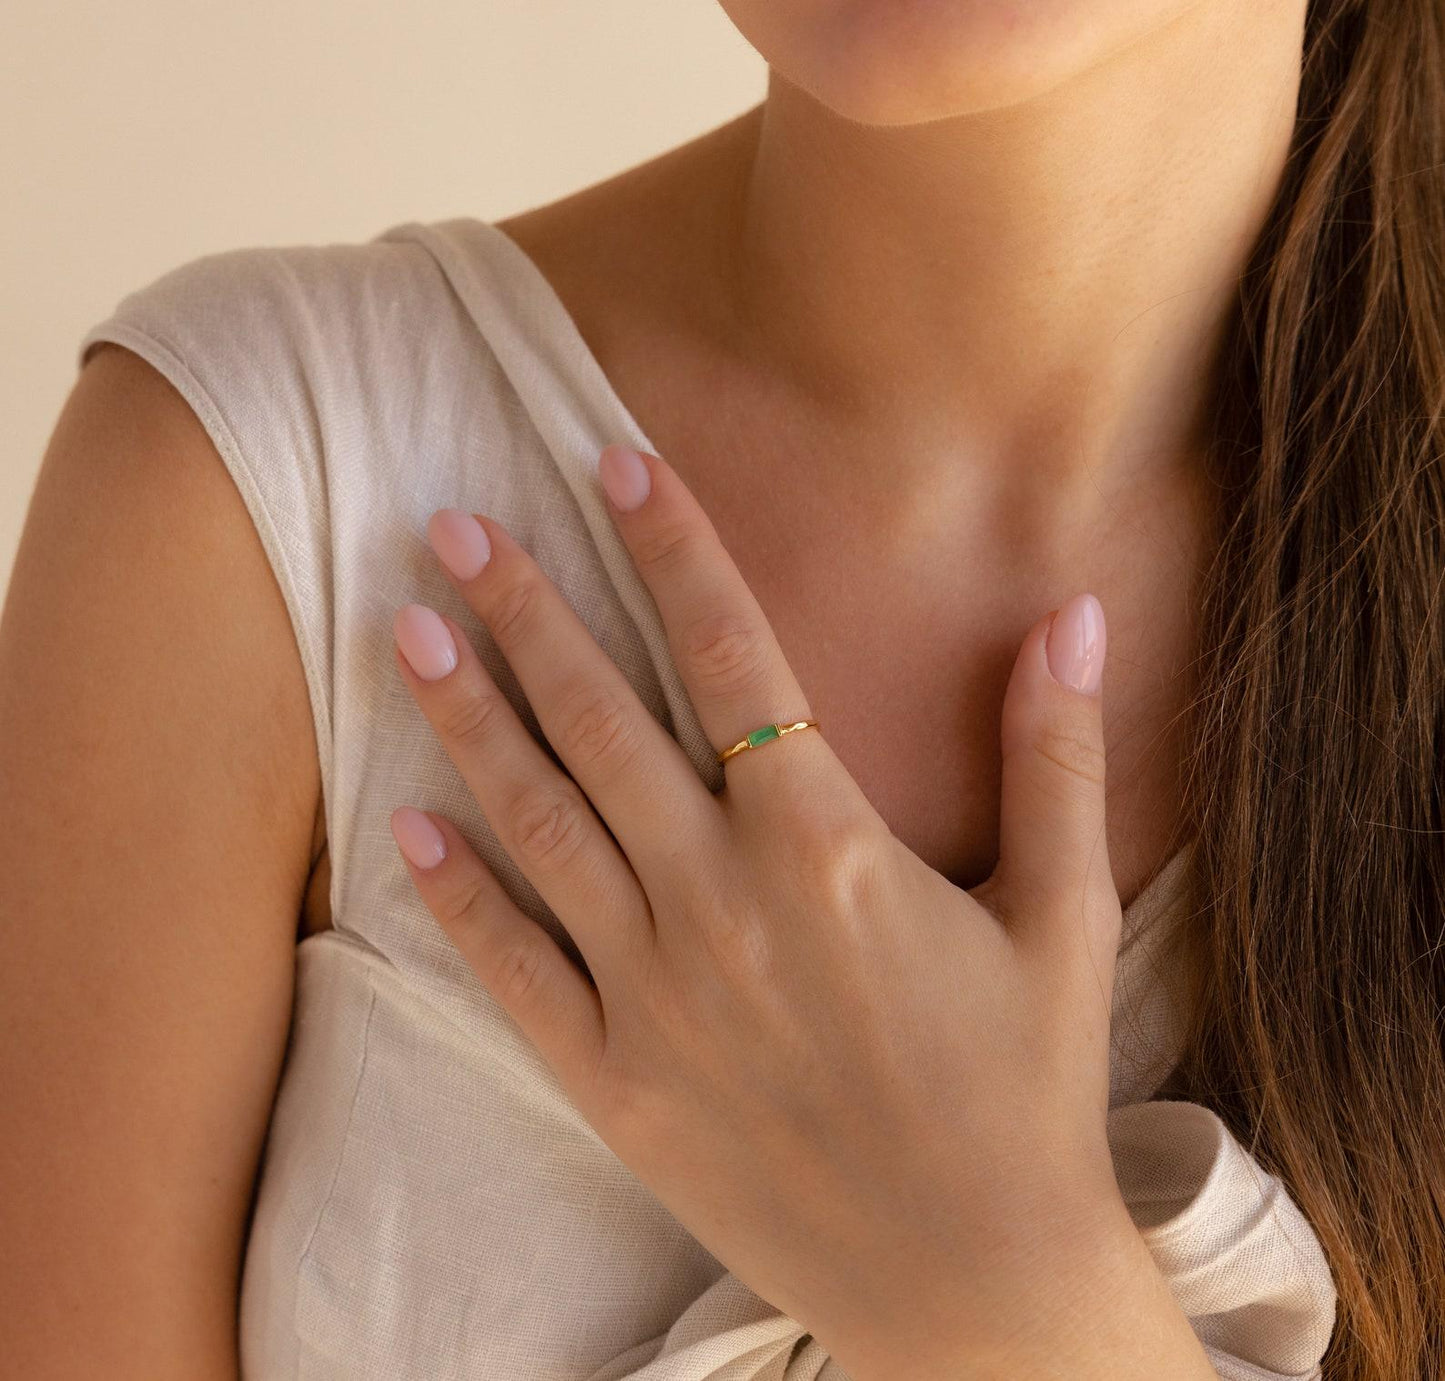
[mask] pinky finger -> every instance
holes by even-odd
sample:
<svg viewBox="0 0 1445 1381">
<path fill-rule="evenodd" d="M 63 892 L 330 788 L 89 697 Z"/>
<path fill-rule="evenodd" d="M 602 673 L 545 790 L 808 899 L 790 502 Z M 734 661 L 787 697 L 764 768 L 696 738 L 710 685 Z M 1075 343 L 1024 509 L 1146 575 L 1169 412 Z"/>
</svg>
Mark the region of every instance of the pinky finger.
<svg viewBox="0 0 1445 1381">
<path fill-rule="evenodd" d="M 587 1083 L 600 1060 L 605 1033 L 601 1001 L 595 989 L 549 935 L 513 902 L 494 875 L 448 820 L 405 805 L 394 810 L 390 818 L 392 832 L 421 897 L 479 979 L 548 1062 L 576 1104 L 585 1100 Z"/>
</svg>

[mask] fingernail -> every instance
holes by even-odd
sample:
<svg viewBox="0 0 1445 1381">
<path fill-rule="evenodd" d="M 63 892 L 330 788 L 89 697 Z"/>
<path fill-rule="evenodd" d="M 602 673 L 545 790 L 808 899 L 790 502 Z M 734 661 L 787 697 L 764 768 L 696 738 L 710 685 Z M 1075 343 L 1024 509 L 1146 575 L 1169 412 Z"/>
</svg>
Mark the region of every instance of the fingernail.
<svg viewBox="0 0 1445 1381">
<path fill-rule="evenodd" d="M 478 575 L 490 559 L 491 547 L 485 530 L 472 514 L 453 508 L 444 508 L 433 513 L 427 524 L 428 538 L 436 554 L 453 576 L 460 580 L 470 580 Z"/>
<path fill-rule="evenodd" d="M 394 617 L 394 636 L 403 656 L 416 674 L 423 680 L 432 681 L 447 675 L 457 666 L 458 656 L 450 631 L 437 613 L 424 605 L 413 603 L 400 608 Z"/>
<path fill-rule="evenodd" d="M 604 448 L 599 458 L 599 472 L 602 484 L 608 496 L 619 509 L 630 512 L 640 507 L 650 493 L 650 473 L 641 456 L 633 449 L 623 445 L 613 444 Z"/>
<path fill-rule="evenodd" d="M 1068 600 L 1056 613 L 1047 634 L 1046 646 L 1049 669 L 1055 680 L 1073 689 L 1092 694 L 1100 689 L 1106 642 L 1105 625 L 1102 608 L 1096 597 L 1089 593 L 1081 593 Z"/>
<path fill-rule="evenodd" d="M 399 848 L 408 861 L 421 870 L 437 866 L 446 856 L 445 838 L 424 812 L 409 806 L 396 808 L 390 818 L 391 828 Z"/>
</svg>

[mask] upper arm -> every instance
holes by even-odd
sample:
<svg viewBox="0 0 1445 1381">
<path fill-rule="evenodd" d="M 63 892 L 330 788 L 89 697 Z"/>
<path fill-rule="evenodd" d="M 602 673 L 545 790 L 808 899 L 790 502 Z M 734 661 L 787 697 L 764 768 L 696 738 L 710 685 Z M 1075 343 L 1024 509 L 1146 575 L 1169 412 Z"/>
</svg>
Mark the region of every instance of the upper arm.
<svg viewBox="0 0 1445 1381">
<path fill-rule="evenodd" d="M 281 592 L 241 497 L 198 419 L 162 375 L 129 351 L 109 345 L 91 355 L 60 415 L 40 469 L 0 620 L 0 1218 L 0 1355 L 16 1376 L 197 1381 L 235 1375 L 237 1294 L 254 1183 L 289 1031 L 297 919 L 310 868 L 321 778 L 304 672 Z"/>
</svg>

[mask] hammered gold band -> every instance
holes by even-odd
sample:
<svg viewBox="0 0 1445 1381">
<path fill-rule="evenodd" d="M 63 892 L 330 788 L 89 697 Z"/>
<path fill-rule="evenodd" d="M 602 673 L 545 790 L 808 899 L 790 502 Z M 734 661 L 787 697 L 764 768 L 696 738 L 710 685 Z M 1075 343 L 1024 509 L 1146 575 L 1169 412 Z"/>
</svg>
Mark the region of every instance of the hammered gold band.
<svg viewBox="0 0 1445 1381">
<path fill-rule="evenodd" d="M 732 756 L 747 749 L 753 748 L 793 731 L 818 726 L 818 720 L 804 720 L 786 724 L 769 724 L 756 729 L 728 749 L 718 754 L 718 762 L 724 762 Z"/>
</svg>

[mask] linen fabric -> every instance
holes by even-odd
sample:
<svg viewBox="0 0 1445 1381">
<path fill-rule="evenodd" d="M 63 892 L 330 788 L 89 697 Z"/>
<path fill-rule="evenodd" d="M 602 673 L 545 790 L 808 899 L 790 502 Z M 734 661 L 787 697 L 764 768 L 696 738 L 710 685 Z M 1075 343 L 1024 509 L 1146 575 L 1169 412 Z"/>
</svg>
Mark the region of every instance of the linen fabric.
<svg viewBox="0 0 1445 1381">
<path fill-rule="evenodd" d="M 493 222 L 464 218 L 397 224 L 365 242 L 237 248 L 191 260 L 131 293 L 83 337 L 78 358 L 101 339 L 131 348 L 170 380 L 201 420 L 244 499 L 284 596 L 305 670 L 320 760 L 330 855 L 333 928 L 298 943 L 293 1023 L 262 1164 L 239 1301 L 241 1372 L 252 1381 L 847 1381 L 820 1342 L 731 1274 L 658 1203 L 577 1112 L 542 1059 L 475 976 L 418 897 L 388 827 L 392 808 L 411 803 L 452 819 L 521 907 L 577 959 L 576 946 L 501 845 L 394 668 L 391 618 L 401 604 L 419 600 L 457 620 L 534 735 L 541 727 L 485 627 L 448 584 L 425 539 L 427 517 L 442 506 L 494 515 L 532 554 L 713 790 L 724 777 L 671 659 L 662 622 L 605 508 L 595 465 L 602 445 L 618 440 L 654 453 L 540 268 Z M 1287 1194 L 1207 1108 L 1157 1095 L 1175 1061 L 1179 1029 L 1168 938 L 1189 890 L 1186 845 L 1127 908 L 1115 995 L 1109 1133 L 1121 1189 L 1146 1242 L 1222 1378 L 1315 1378 L 1335 1321 L 1335 1289 L 1317 1238 Z"/>
</svg>

